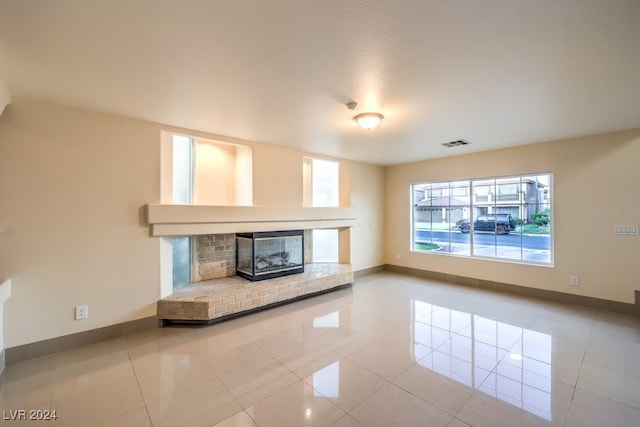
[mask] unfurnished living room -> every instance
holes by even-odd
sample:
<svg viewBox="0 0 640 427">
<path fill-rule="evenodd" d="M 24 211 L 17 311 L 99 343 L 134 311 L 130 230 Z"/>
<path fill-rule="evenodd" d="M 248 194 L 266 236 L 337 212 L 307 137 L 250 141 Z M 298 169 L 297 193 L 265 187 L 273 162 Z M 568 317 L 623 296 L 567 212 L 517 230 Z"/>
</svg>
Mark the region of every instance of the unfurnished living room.
<svg viewBox="0 0 640 427">
<path fill-rule="evenodd" d="M 640 425 L 640 166 L 640 0 L 373 0 L 369 1 L 75 0 L 0 0 L 0 405 L 2 425 L 279 427 L 284 426 L 615 427 Z"/>
</svg>

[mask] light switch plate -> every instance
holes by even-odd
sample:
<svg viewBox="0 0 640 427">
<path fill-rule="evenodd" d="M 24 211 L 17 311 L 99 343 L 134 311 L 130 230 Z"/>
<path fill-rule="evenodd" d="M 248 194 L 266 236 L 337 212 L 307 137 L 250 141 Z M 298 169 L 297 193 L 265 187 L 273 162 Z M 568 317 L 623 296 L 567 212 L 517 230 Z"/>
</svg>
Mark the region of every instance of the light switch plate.
<svg viewBox="0 0 640 427">
<path fill-rule="evenodd" d="M 637 224 L 635 225 L 614 225 L 614 234 L 623 235 L 638 235 L 638 226 Z"/>
</svg>

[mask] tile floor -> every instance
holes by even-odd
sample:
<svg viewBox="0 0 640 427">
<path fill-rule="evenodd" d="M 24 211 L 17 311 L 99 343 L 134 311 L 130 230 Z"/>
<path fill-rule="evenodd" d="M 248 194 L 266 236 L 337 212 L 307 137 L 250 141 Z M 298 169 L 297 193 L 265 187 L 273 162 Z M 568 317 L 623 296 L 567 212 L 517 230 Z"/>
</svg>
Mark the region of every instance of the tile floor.
<svg viewBox="0 0 640 427">
<path fill-rule="evenodd" d="M 26 425 L 24 420 L 11 421 L 17 410 L 55 411 L 57 419 L 37 425 L 84 426 L 342 426 L 520 426 L 640 426 L 640 318 L 632 316 L 446 284 L 385 272 L 358 279 L 353 287 L 204 328 L 165 328 L 136 334 L 10 365 L 0 379 L 0 406 L 3 425 Z"/>
</svg>

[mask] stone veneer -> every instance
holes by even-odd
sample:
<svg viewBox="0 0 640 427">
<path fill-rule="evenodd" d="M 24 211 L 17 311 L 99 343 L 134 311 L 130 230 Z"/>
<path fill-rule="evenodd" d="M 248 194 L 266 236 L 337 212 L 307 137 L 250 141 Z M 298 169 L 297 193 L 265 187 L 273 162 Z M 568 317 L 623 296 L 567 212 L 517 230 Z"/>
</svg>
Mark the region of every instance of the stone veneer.
<svg viewBox="0 0 640 427">
<path fill-rule="evenodd" d="M 236 265 L 235 266 L 236 258 L 235 252 L 236 248 L 235 236 L 234 232 L 229 234 L 203 235 L 196 236 L 196 242 L 197 264 L 195 282 L 231 276 L 235 275 Z"/>
<path fill-rule="evenodd" d="M 307 229 L 303 231 L 304 235 L 304 260 L 305 264 L 307 263 L 311 263 L 313 258 L 312 243 L 312 234 L 313 236 L 312 230 L 308 229 Z"/>
<path fill-rule="evenodd" d="M 189 284 L 179 289 L 170 296 L 158 301 L 157 308 L 158 318 L 162 320 L 187 321 L 198 321 L 205 322 L 270 305 L 326 291 L 335 288 L 353 283 L 354 273 L 351 264 L 318 263 L 305 265 L 305 272 L 257 282 L 251 282 L 236 276 Z"/>
</svg>

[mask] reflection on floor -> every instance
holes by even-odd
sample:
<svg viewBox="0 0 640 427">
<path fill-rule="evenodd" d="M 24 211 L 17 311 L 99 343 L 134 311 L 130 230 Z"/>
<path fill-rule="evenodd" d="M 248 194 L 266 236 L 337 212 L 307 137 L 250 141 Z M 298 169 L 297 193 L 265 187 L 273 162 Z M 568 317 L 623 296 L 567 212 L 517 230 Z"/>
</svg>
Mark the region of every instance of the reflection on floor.
<svg viewBox="0 0 640 427">
<path fill-rule="evenodd" d="M 166 328 L 132 335 L 8 366 L 0 379 L 0 405 L 5 425 L 24 425 L 24 421 L 12 419 L 20 409 L 58 417 L 44 425 L 83 426 L 304 426 L 599 426 L 638 426 L 640 422 L 640 317 L 456 286 L 392 273 L 381 273 L 358 279 L 353 287 L 204 328 Z"/>
</svg>

